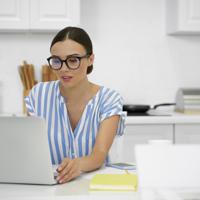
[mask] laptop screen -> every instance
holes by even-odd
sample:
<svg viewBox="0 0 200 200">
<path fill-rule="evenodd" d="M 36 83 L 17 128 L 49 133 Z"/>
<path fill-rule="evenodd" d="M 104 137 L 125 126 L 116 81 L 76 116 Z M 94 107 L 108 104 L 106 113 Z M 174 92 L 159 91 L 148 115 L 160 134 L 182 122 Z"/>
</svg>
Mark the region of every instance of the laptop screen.
<svg viewBox="0 0 200 200">
<path fill-rule="evenodd" d="M 41 184 L 55 184 L 54 176 L 52 166 L 50 155 L 46 125 L 46 123 L 44 119 L 37 117 L 18 117 L 9 116 L 5 117 L 0 117 L 0 158 L 1 162 L 0 169 L 0 182 L 13 183 L 18 183 Z"/>
</svg>

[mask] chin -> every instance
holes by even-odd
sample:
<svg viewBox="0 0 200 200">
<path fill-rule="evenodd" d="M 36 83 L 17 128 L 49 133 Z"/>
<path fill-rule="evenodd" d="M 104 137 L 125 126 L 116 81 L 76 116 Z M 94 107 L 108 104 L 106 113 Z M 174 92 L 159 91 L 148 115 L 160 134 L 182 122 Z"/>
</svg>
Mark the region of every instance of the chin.
<svg viewBox="0 0 200 200">
<path fill-rule="evenodd" d="M 67 82 L 62 80 L 60 80 L 61 83 L 64 88 L 71 88 L 75 86 L 75 84 L 71 82 Z"/>
</svg>

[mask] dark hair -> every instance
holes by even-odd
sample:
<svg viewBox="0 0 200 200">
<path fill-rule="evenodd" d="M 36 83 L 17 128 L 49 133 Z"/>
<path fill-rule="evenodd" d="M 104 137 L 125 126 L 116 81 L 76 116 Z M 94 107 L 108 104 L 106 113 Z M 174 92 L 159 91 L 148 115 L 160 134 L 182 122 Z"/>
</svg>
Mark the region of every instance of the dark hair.
<svg viewBox="0 0 200 200">
<path fill-rule="evenodd" d="M 66 27 L 57 33 L 55 37 L 53 39 L 51 43 L 50 49 L 51 49 L 53 45 L 57 42 L 63 41 L 67 39 L 70 39 L 74 41 L 79 43 L 80 44 L 85 48 L 87 55 L 91 55 L 93 53 L 93 49 L 91 40 L 88 34 L 83 29 L 76 27 Z M 88 66 L 87 70 L 87 74 L 91 73 L 93 69 L 93 65 L 89 66 Z"/>
</svg>

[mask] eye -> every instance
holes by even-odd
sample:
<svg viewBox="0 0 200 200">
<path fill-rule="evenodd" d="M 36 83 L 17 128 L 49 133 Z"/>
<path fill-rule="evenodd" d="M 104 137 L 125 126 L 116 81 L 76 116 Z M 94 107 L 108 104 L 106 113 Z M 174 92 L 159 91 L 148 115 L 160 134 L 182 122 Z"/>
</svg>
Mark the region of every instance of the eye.
<svg viewBox="0 0 200 200">
<path fill-rule="evenodd" d="M 61 63 L 60 59 L 56 57 L 52 57 L 50 60 L 50 65 L 54 67 L 60 67 Z"/>
<path fill-rule="evenodd" d="M 51 62 L 52 65 L 59 65 L 61 63 L 60 59 L 56 57 L 52 57 Z"/>
<path fill-rule="evenodd" d="M 71 64 L 75 64 L 79 62 L 79 59 L 76 57 L 71 57 L 67 59 L 67 62 Z"/>
</svg>

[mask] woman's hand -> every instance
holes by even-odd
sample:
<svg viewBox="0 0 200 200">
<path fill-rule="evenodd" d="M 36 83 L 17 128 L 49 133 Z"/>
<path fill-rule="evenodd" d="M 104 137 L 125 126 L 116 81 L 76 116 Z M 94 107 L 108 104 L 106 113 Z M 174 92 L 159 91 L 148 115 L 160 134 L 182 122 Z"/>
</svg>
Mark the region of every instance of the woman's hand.
<svg viewBox="0 0 200 200">
<path fill-rule="evenodd" d="M 58 171 L 58 175 L 56 179 L 59 183 L 65 183 L 77 177 L 81 174 L 80 163 L 80 162 L 79 158 L 73 159 L 65 158 L 59 166 L 57 170 Z"/>
</svg>

